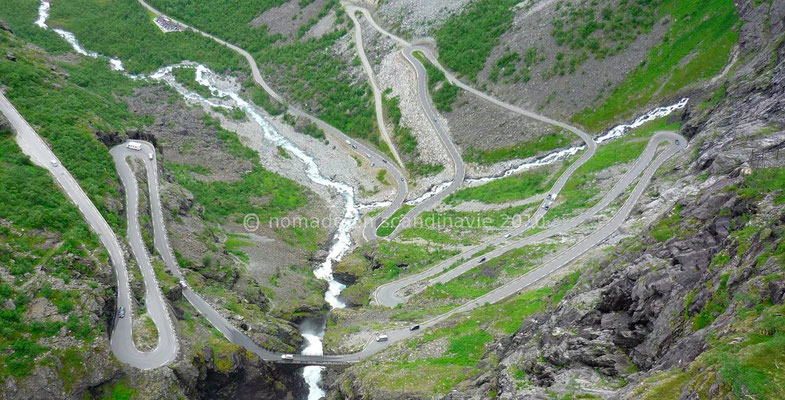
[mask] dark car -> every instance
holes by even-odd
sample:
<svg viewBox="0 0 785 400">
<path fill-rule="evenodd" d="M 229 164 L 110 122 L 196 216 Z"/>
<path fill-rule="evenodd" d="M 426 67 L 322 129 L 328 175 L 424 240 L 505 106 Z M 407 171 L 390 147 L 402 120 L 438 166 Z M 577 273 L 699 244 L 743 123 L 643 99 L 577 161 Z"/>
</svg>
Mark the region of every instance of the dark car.
<svg viewBox="0 0 785 400">
<path fill-rule="evenodd" d="M 414 331 L 419 330 L 420 326 L 421 325 L 414 325 L 410 327 L 410 331 Z"/>
<path fill-rule="evenodd" d="M 125 315 L 125 308 L 121 306 L 119 309 L 118 313 L 118 317 L 121 318 L 123 318 Z"/>
<path fill-rule="evenodd" d="M 486 261 L 486 257 L 482 257 L 478 262 L 479 263 L 485 262 Z"/>
</svg>

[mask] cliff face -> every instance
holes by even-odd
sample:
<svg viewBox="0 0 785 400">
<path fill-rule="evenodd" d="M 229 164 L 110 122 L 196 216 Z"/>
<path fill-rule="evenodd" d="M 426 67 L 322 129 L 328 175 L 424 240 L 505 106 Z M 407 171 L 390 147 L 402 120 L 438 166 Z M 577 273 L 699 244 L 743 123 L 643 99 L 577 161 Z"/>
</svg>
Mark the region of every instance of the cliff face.
<svg viewBox="0 0 785 400">
<path fill-rule="evenodd" d="M 579 281 L 553 309 L 527 318 L 514 335 L 486 346 L 489 350 L 480 363 L 496 367 L 462 382 L 447 394 L 418 396 L 426 398 L 467 399 L 500 398 L 507 399 L 582 396 L 589 398 L 782 398 L 785 394 L 778 365 L 785 361 L 783 356 L 785 269 L 785 211 L 782 190 L 785 185 L 785 65 L 785 1 L 739 1 L 737 5 L 741 21 L 738 59 L 722 77 L 691 90 L 689 107 L 683 115 L 682 133 L 690 138 L 690 153 L 677 160 L 675 171 L 654 181 L 659 192 L 678 197 L 674 207 L 637 236 L 620 241 L 600 262 L 582 266 Z M 350 369 L 334 388 L 335 398 L 376 398 L 377 392 L 362 384 L 349 384 L 359 372 Z M 644 198 L 638 212 L 651 208 Z"/>
</svg>

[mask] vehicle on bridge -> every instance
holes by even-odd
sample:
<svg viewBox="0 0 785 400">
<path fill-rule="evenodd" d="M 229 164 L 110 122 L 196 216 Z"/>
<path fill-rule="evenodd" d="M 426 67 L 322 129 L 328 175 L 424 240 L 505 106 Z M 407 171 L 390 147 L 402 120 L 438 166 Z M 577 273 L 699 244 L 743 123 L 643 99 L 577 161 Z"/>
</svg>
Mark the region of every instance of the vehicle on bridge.
<svg viewBox="0 0 785 400">
<path fill-rule="evenodd" d="M 282 354 L 281 357 L 282 360 L 293 360 L 294 358 L 292 354 Z"/>
</svg>

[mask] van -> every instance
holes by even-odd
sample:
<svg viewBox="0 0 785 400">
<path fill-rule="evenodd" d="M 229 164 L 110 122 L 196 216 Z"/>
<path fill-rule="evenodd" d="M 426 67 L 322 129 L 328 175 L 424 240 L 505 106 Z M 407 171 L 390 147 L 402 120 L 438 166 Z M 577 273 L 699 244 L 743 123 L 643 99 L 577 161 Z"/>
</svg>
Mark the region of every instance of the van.
<svg viewBox="0 0 785 400">
<path fill-rule="evenodd" d="M 383 342 L 388 341 L 388 336 L 384 334 L 381 334 L 377 336 L 376 341 L 379 342 Z"/>
<path fill-rule="evenodd" d="M 137 151 L 141 150 L 141 144 L 139 143 L 134 142 L 130 142 L 127 144 L 127 148 L 133 150 Z"/>
</svg>

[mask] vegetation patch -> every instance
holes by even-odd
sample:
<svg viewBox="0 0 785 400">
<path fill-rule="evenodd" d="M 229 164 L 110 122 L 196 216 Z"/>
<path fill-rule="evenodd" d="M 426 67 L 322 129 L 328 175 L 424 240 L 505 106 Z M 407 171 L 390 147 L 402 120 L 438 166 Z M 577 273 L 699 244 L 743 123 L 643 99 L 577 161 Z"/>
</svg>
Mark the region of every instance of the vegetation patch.
<svg viewBox="0 0 785 400">
<path fill-rule="evenodd" d="M 539 136 L 534 139 L 516 144 L 512 146 L 485 150 L 469 148 L 464 155 L 465 161 L 477 163 L 481 165 L 491 165 L 503 161 L 515 159 L 523 159 L 534 156 L 538 154 L 566 146 L 570 143 L 570 139 L 565 131 L 557 133 L 551 133 Z"/>
<path fill-rule="evenodd" d="M 552 185 L 559 173 L 554 177 L 546 170 L 538 169 L 523 172 L 507 177 L 495 180 L 482 185 L 460 189 L 446 198 L 445 203 L 453 205 L 468 201 L 478 201 L 484 203 L 497 204 L 504 203 L 515 200 L 525 199 L 532 196 L 546 192 Z"/>
<path fill-rule="evenodd" d="M 514 7 L 520 2 L 517 0 L 475 0 L 466 6 L 462 12 L 448 18 L 443 25 L 434 32 L 439 52 L 440 61 L 446 66 L 474 81 L 484 66 L 493 49 L 498 45 L 501 35 L 511 27 L 515 11 Z"/>
<path fill-rule="evenodd" d="M 577 281 L 580 273 L 572 273 L 556 286 L 530 291 L 499 303 L 480 307 L 467 314 L 455 316 L 442 327 L 434 329 L 422 335 L 409 340 L 403 345 L 409 349 L 416 350 L 437 340 L 444 340 L 448 343 L 443 353 L 436 356 L 428 356 L 412 360 L 407 351 L 399 351 L 395 354 L 391 354 L 393 360 L 374 364 L 358 369 L 359 377 L 367 382 L 373 382 L 382 389 L 398 392 L 404 390 L 409 393 L 440 394 L 449 392 L 457 383 L 478 375 L 490 367 L 483 361 L 490 343 L 495 339 L 508 336 L 515 332 L 528 316 L 543 311 L 560 302 L 564 295 Z"/>
<path fill-rule="evenodd" d="M 735 6 L 731 0 L 662 0 L 656 10 L 656 20 L 667 17 L 670 25 L 661 44 L 653 48 L 649 54 L 637 68 L 633 70 L 599 107 L 586 109 L 574 116 L 573 120 L 594 131 L 599 131 L 621 118 L 629 116 L 652 101 L 670 97 L 685 87 L 701 80 L 710 78 L 720 72 L 726 64 L 732 49 L 738 40 L 738 18 Z"/>
<path fill-rule="evenodd" d="M 426 72 L 428 86 L 428 90 L 435 105 L 438 111 L 444 112 L 448 112 L 452 111 L 452 105 L 456 99 L 458 94 L 458 87 L 448 82 L 443 72 L 429 62 L 425 56 L 420 51 L 412 53 L 424 67 Z"/>
</svg>

